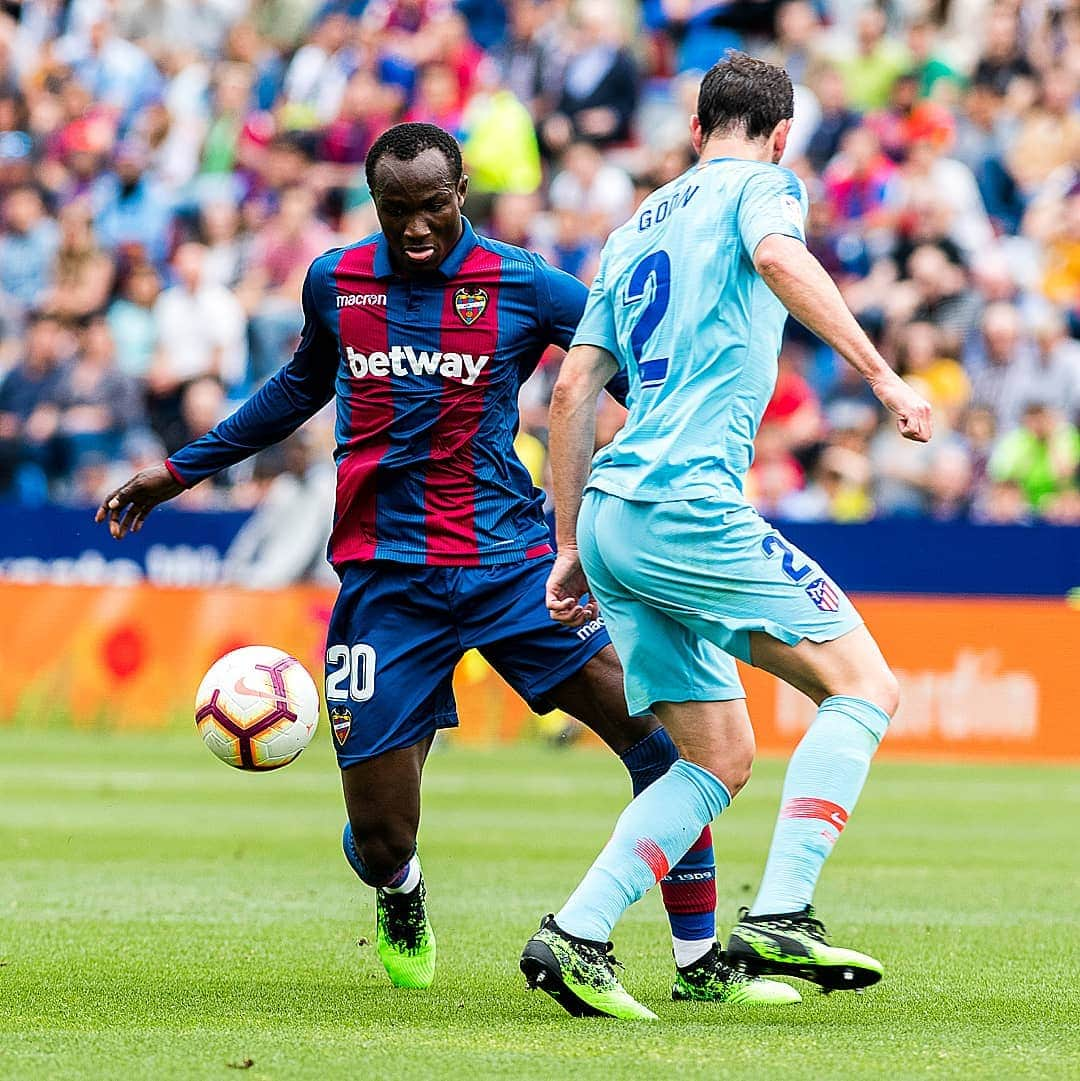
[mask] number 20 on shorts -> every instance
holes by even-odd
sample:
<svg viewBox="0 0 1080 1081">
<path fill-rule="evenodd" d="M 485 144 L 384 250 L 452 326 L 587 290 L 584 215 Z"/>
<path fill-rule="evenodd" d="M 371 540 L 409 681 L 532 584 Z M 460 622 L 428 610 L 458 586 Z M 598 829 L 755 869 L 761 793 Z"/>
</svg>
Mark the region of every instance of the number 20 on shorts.
<svg viewBox="0 0 1080 1081">
<path fill-rule="evenodd" d="M 351 647 L 344 645 L 334 645 L 327 648 L 326 659 L 327 671 L 325 688 L 327 701 L 343 701 L 366 702 L 374 695 L 376 656 L 374 648 L 366 644 L 355 644 Z"/>
</svg>

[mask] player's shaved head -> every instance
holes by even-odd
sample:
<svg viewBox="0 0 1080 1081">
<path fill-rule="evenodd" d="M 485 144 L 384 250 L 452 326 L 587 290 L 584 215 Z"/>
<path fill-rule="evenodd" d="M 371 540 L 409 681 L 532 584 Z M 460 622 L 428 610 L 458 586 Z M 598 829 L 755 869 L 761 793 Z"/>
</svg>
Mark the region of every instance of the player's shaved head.
<svg viewBox="0 0 1080 1081">
<path fill-rule="evenodd" d="M 780 122 L 793 117 L 794 109 L 793 87 L 790 78 L 784 69 L 740 52 L 730 51 L 703 78 L 699 91 L 697 109 L 703 141 L 714 135 L 741 135 L 750 140 L 767 139 Z"/>
</svg>

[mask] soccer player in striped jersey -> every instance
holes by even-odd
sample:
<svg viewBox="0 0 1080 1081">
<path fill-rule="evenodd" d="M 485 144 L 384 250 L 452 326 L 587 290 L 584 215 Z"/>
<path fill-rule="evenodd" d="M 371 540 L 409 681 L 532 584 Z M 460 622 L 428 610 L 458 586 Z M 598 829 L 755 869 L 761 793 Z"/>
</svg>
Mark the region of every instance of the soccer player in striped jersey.
<svg viewBox="0 0 1080 1081">
<path fill-rule="evenodd" d="M 793 86 L 783 69 L 734 53 L 705 74 L 690 132 L 700 162 L 644 201 L 632 219 L 609 236 L 583 318 L 555 389 L 551 412 L 551 442 L 559 551 L 548 585 L 548 605 L 555 619 L 573 627 L 602 611 L 624 666 L 631 714 L 657 713 L 681 752 L 681 760 L 623 811 L 611 840 L 565 906 L 528 943 L 520 963 L 529 980 L 567 1002 L 599 1008 L 625 991 L 599 952 L 620 915 L 678 860 L 701 828 L 728 806 L 748 778 L 755 743 L 734 658 L 772 672 L 815 700 L 819 712 L 791 759 L 783 787 L 780 812 L 760 891 L 728 941 L 727 959 L 755 973 L 797 975 L 830 989 L 863 987 L 881 979 L 882 964 L 865 954 L 831 945 L 810 906 L 820 870 L 859 796 L 873 754 L 897 706 L 897 683 L 855 608 L 821 568 L 760 517 L 742 493 L 756 432 L 775 384 L 782 331 L 789 312 L 831 345 L 865 378 L 907 438 L 925 442 L 931 435 L 930 407 L 887 364 L 853 318 L 826 272 L 804 246 L 806 192 L 796 175 L 779 165 L 793 117 Z M 592 461 L 594 404 L 599 390 L 617 371 L 629 376 L 627 426 Z"/>
<path fill-rule="evenodd" d="M 436 730 L 458 724 L 450 675 L 465 650 L 476 647 L 536 712 L 560 708 L 592 727 L 623 759 L 637 793 L 664 774 L 678 754 L 655 717 L 628 717 L 622 690 L 623 676 L 601 618 L 570 629 L 549 620 L 543 589 L 553 558 L 539 494 L 514 451 L 518 391 L 550 343 L 567 348 L 588 296 L 585 286 L 527 251 L 478 236 L 461 213 L 467 187 L 458 146 L 447 133 L 428 124 L 403 124 L 382 134 L 368 155 L 366 169 L 382 232 L 316 258 L 303 285 L 304 330 L 296 355 L 232 416 L 157 467 L 142 472 L 105 499 L 97 515 L 118 538 L 140 526 L 152 507 L 284 437 L 334 398 L 337 405 L 337 503 L 328 555 L 342 582 L 326 641 L 326 696 L 346 801 L 345 857 L 362 881 L 376 888 L 379 954 L 394 984 L 425 988 L 435 975 L 435 946 L 416 849 L 422 769 Z M 663 882 L 683 996 L 707 1000 L 753 1000 L 759 981 L 728 980 L 715 941 L 715 882 L 711 836 L 707 827 Z"/>
</svg>

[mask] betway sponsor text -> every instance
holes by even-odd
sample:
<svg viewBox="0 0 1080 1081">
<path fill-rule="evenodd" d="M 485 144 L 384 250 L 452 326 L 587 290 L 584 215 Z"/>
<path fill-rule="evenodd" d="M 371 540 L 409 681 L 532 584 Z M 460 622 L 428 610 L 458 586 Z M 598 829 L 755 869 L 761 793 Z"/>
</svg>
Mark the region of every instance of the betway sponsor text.
<svg viewBox="0 0 1080 1081">
<path fill-rule="evenodd" d="M 351 374 L 356 378 L 416 375 L 440 375 L 445 378 L 458 380 L 467 386 L 472 386 L 491 359 L 490 355 L 481 355 L 477 357 L 470 353 L 464 353 L 418 350 L 410 346 L 395 345 L 387 352 L 378 351 L 367 354 L 359 352 L 346 345 L 346 357 Z"/>
</svg>

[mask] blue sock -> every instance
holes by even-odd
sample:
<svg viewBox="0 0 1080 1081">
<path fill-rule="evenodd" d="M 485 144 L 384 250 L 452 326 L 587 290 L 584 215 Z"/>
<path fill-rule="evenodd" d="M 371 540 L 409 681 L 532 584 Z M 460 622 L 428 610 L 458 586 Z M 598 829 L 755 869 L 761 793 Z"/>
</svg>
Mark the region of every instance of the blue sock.
<svg viewBox="0 0 1080 1081">
<path fill-rule="evenodd" d="M 730 804 L 730 794 L 722 782 L 705 769 L 681 759 L 626 807 L 616 824 L 614 833 L 575 891 L 555 918 L 559 927 L 573 936 L 605 942 L 622 913 L 668 873 L 670 866 L 681 858 L 712 819 Z"/>
<path fill-rule="evenodd" d="M 667 772 L 679 758 L 678 750 L 664 727 L 659 727 L 619 756 L 630 775 L 632 783 L 634 796 L 638 795 Z"/>
<path fill-rule="evenodd" d="M 715 863 L 710 829 L 707 825 L 696 842 L 671 870 L 660 884 L 678 959 L 697 959 L 716 938 L 715 921 L 716 898 L 715 887 Z M 664 728 L 659 727 L 620 756 L 630 775 L 635 797 L 666 773 L 679 757 L 677 748 Z"/>
<path fill-rule="evenodd" d="M 750 911 L 752 915 L 787 913 L 799 910 L 810 904 L 824 863 L 844 827 L 862 789 L 872 757 L 889 724 L 889 716 L 868 700 L 834 695 L 821 703 L 817 715 L 793 754 L 785 776 L 780 811 L 760 889 Z"/>
<path fill-rule="evenodd" d="M 387 888 L 393 890 L 405 883 L 409 876 L 415 855 L 405 862 L 399 870 L 386 882 L 380 882 L 374 881 L 363 864 L 355 848 L 353 831 L 350 824 L 347 820 L 342 835 L 342 846 L 345 857 L 351 867 L 361 881 L 374 888 Z"/>
</svg>

